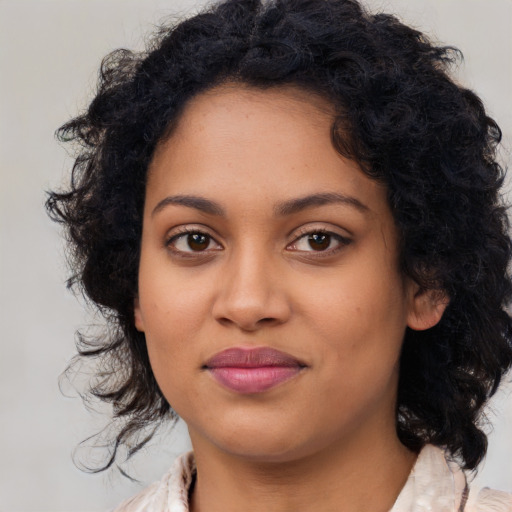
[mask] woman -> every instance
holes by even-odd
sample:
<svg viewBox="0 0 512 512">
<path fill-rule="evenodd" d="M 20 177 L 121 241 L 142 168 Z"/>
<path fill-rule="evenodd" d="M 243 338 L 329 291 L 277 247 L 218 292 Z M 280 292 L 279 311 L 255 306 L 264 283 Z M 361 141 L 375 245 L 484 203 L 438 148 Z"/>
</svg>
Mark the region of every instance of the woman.
<svg viewBox="0 0 512 512">
<path fill-rule="evenodd" d="M 511 251 L 505 207 L 499 199 L 504 174 L 494 157 L 501 133 L 476 96 L 451 81 L 445 69 L 457 53 L 452 49 L 433 46 L 423 35 L 386 15 L 368 15 L 355 0 L 286 0 L 270 2 L 230 0 L 162 32 L 147 55 L 116 51 L 103 62 L 100 90 L 86 113 L 61 128 L 61 137 L 81 142 L 70 190 L 52 194 L 48 204 L 52 216 L 66 225 L 73 252 L 73 283 L 81 287 L 111 321 L 110 336 L 80 348 L 83 356 L 99 357 L 101 365 L 91 392 L 113 404 L 117 420 L 124 420 L 105 468 L 114 463 L 117 448 L 124 444 L 134 453 L 148 441 L 141 429 L 180 415 L 188 426 L 194 452 L 183 456 L 162 480 L 119 508 L 126 511 L 305 510 L 388 511 L 512 510 L 512 496 L 496 491 L 471 489 L 464 471 L 475 469 L 487 450 L 481 423 L 481 410 L 512 363 L 511 320 L 505 309 L 512 291 L 507 269 Z"/>
</svg>

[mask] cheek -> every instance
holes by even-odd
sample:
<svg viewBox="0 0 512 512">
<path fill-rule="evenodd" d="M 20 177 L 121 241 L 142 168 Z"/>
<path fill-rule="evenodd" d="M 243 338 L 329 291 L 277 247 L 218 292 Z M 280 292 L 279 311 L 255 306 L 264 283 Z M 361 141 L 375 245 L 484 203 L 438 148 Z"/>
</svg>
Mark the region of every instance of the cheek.
<svg viewBox="0 0 512 512">
<path fill-rule="evenodd" d="M 384 339 L 397 331 L 402 332 L 406 324 L 406 306 L 399 281 L 393 282 L 366 274 L 366 278 L 362 273 L 329 279 L 329 284 L 323 289 L 309 287 L 306 293 L 302 294 L 301 306 L 310 322 L 315 323 L 318 330 L 327 338 L 337 337 L 341 333 L 349 334 L 354 337 L 360 337 L 365 338 L 371 331 L 377 335 L 380 330 Z"/>
<path fill-rule="evenodd" d="M 192 337 L 199 330 L 207 312 L 211 294 L 202 276 L 195 276 L 178 271 L 170 272 L 165 267 L 170 265 L 167 261 L 164 265 L 153 265 L 149 261 L 146 265 L 142 260 L 139 276 L 139 303 L 146 333 L 156 342 L 164 345 L 169 344 Z"/>
<path fill-rule="evenodd" d="M 201 353 L 198 349 L 197 343 L 208 309 L 208 290 L 190 279 L 181 279 L 178 272 L 168 278 L 164 272 L 158 272 L 158 267 L 141 263 L 139 282 L 139 304 L 151 366 L 156 379 L 168 401 L 173 406 L 174 398 L 184 392 L 189 384 L 189 372 L 201 366 Z"/>
<path fill-rule="evenodd" d="M 363 265 L 364 261 L 358 261 L 358 272 L 342 269 L 325 280 L 326 286 L 307 286 L 307 293 L 302 293 L 301 307 L 303 311 L 307 330 L 314 334 L 323 347 L 326 355 L 323 363 L 331 367 L 333 374 L 342 371 L 345 375 L 347 382 L 353 381 L 357 386 L 365 375 L 386 374 L 394 370 L 399 357 L 407 320 L 406 300 L 400 276 L 393 272 L 378 271 L 379 265 Z"/>
<path fill-rule="evenodd" d="M 150 317 L 152 321 L 150 328 L 146 330 L 145 336 L 150 364 L 157 383 L 170 406 L 181 416 L 184 408 L 183 404 L 194 403 L 194 398 L 188 395 L 193 391 L 191 376 L 199 370 L 200 366 L 194 345 L 195 334 L 199 329 L 190 324 L 187 319 L 180 318 L 176 310 L 171 309 L 161 314 L 156 308 Z M 188 329 L 182 328 L 186 324 Z"/>
<path fill-rule="evenodd" d="M 328 412 L 316 401 L 318 417 L 335 425 L 356 424 L 361 421 L 363 416 L 379 409 L 380 404 L 393 404 L 396 392 L 400 354 L 405 328 L 401 302 L 395 293 L 386 293 L 384 302 L 376 298 L 373 287 L 363 287 L 360 279 L 356 282 L 357 286 L 340 288 L 327 299 L 312 302 L 308 317 L 310 332 L 315 332 L 318 344 L 317 361 L 318 366 L 322 371 L 318 371 L 318 386 L 324 396 L 329 396 L 330 404 Z"/>
</svg>

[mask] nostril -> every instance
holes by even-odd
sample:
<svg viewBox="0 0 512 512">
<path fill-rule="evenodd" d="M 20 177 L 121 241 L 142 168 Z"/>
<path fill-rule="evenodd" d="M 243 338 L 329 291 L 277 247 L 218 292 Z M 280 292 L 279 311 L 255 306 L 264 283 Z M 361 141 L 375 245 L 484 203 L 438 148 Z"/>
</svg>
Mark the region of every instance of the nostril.
<svg viewBox="0 0 512 512">
<path fill-rule="evenodd" d="M 257 281 L 254 279 L 250 281 L 238 279 L 234 283 L 232 282 L 225 286 L 213 304 L 212 313 L 217 322 L 226 327 L 235 325 L 245 331 L 252 331 L 286 322 L 290 313 L 290 307 L 284 294 L 278 292 L 268 284 L 264 286 L 261 280 Z"/>
<path fill-rule="evenodd" d="M 218 318 L 218 322 L 222 324 L 223 325 L 228 325 L 232 323 L 233 323 L 231 319 L 224 317 L 220 317 L 222 318 Z"/>
<path fill-rule="evenodd" d="M 278 319 L 273 317 L 266 317 L 253 321 L 248 319 L 242 320 L 240 319 L 237 321 L 228 317 L 221 317 L 216 320 L 220 323 L 225 326 L 229 326 L 234 324 L 238 326 L 241 330 L 249 332 L 257 330 L 262 327 L 271 325 L 278 322 Z"/>
</svg>

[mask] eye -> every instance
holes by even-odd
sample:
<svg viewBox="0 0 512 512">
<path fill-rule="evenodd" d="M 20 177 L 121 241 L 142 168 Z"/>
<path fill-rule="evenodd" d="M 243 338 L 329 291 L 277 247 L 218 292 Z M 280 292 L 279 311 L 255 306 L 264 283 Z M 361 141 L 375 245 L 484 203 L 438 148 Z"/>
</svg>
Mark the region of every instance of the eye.
<svg viewBox="0 0 512 512">
<path fill-rule="evenodd" d="M 173 252 L 182 253 L 199 253 L 214 250 L 218 250 L 222 249 L 219 243 L 215 241 L 215 239 L 208 234 L 200 231 L 187 231 L 173 236 L 168 240 L 166 244 Z"/>
<path fill-rule="evenodd" d="M 345 246 L 351 243 L 351 240 L 338 234 L 326 231 L 317 230 L 306 233 L 301 236 L 288 246 L 288 249 L 303 252 L 333 253 Z"/>
</svg>

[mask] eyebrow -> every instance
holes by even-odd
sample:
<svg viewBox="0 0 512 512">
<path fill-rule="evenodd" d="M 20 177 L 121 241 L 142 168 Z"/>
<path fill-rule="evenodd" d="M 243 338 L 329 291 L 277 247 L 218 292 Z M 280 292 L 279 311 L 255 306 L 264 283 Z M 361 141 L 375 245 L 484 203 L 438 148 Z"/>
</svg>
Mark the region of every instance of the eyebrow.
<svg viewBox="0 0 512 512">
<path fill-rule="evenodd" d="M 317 193 L 302 197 L 288 200 L 278 204 L 274 207 L 275 214 L 279 216 L 285 216 L 294 214 L 310 208 L 333 204 L 341 204 L 351 206 L 364 213 L 368 212 L 369 208 L 357 199 L 353 197 L 338 193 Z M 225 216 L 225 210 L 216 202 L 199 196 L 187 195 L 167 196 L 156 205 L 151 214 L 152 217 L 169 205 L 177 205 L 195 209 L 210 215 Z"/>
<path fill-rule="evenodd" d="M 159 202 L 152 211 L 151 216 L 153 216 L 169 205 L 178 205 L 196 209 L 205 213 L 218 216 L 225 216 L 225 211 L 219 204 L 211 200 L 201 197 L 189 195 L 178 195 L 176 196 L 168 196 Z"/>
<path fill-rule="evenodd" d="M 332 204 L 341 204 L 350 206 L 355 208 L 363 213 L 370 211 L 369 208 L 357 199 L 353 197 L 338 193 L 317 193 L 286 201 L 275 206 L 275 212 L 277 215 L 284 216 L 294 214 L 309 208 L 322 206 Z"/>
</svg>

